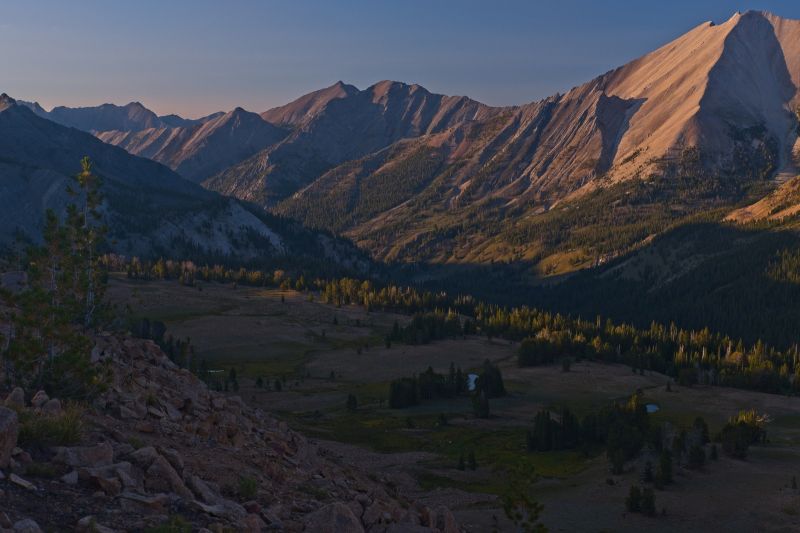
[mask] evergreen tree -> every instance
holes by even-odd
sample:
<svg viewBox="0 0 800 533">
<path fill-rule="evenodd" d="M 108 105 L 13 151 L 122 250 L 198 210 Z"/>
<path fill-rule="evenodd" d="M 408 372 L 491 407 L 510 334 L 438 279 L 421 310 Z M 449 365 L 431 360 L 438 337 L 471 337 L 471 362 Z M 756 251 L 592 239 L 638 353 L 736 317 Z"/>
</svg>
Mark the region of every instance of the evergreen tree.
<svg viewBox="0 0 800 533">
<path fill-rule="evenodd" d="M 0 290 L 0 301 L 9 309 L 8 317 L 11 327 L 2 355 L 7 363 L 7 379 L 26 388 L 43 388 L 53 397 L 87 399 L 102 391 L 105 381 L 97 366 L 91 364 L 90 357 L 92 342 L 89 335 L 106 317 L 104 299 L 106 275 L 100 264 L 97 248 L 105 232 L 100 222 L 100 179 L 92 173 L 90 159 L 84 158 L 81 162 L 82 169 L 68 188 L 69 195 L 78 202 L 67 205 L 63 223 L 51 209 L 46 212 L 43 234 L 44 246 L 29 248 L 26 259 L 27 287 L 17 294 Z"/>
<path fill-rule="evenodd" d="M 467 463 L 470 470 L 476 470 L 477 466 L 476 460 L 475 456 L 474 451 L 470 451 L 468 455 Z"/>
<path fill-rule="evenodd" d="M 691 445 L 688 456 L 688 467 L 691 469 L 698 469 L 702 467 L 705 463 L 706 456 L 704 450 L 701 446 L 697 445 Z"/>
<path fill-rule="evenodd" d="M 643 475 L 643 481 L 647 483 L 651 483 L 654 479 L 653 468 L 652 462 L 648 460 L 645 464 Z"/>
<path fill-rule="evenodd" d="M 472 398 L 473 406 L 473 411 L 476 417 L 485 419 L 490 417 L 490 413 L 489 400 L 486 391 L 480 390 L 475 393 Z"/>
<path fill-rule="evenodd" d="M 629 494 L 626 499 L 626 509 L 630 512 L 639 512 L 642 510 L 641 503 L 642 495 L 641 491 L 639 487 L 635 485 L 632 485 L 629 491 Z"/>
<path fill-rule="evenodd" d="M 652 488 L 645 488 L 642 492 L 640 502 L 640 507 L 642 513 L 648 516 L 655 516 L 656 512 L 655 494 Z"/>
<path fill-rule="evenodd" d="M 656 482 L 661 486 L 672 483 L 672 454 L 666 449 L 661 452 L 656 473 Z"/>
<path fill-rule="evenodd" d="M 347 410 L 352 411 L 356 411 L 357 409 L 357 398 L 352 394 L 348 394 L 346 405 Z"/>
</svg>

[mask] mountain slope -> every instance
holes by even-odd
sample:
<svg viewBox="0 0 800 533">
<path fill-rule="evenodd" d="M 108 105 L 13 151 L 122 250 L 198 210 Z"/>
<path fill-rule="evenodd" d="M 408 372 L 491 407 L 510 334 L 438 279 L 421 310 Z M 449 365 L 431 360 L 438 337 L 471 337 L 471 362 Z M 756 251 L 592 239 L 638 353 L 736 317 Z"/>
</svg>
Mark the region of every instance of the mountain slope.
<svg viewBox="0 0 800 533">
<path fill-rule="evenodd" d="M 326 92 L 322 101 L 311 104 L 307 102 L 297 106 L 297 111 L 287 112 L 288 117 L 306 116 L 307 110 L 314 109 L 314 115 L 299 121 L 297 129 L 279 144 L 268 148 L 206 181 L 208 187 L 223 193 L 267 205 L 283 198 L 311 182 L 336 165 L 370 154 L 403 139 L 441 132 L 460 123 L 491 116 L 498 111 L 465 97 L 454 97 L 432 94 L 420 86 L 388 81 L 383 81 L 357 93 L 346 86 Z M 330 98 L 330 92 L 334 92 L 338 97 Z M 276 112 L 274 117 L 282 116 Z"/>
<path fill-rule="evenodd" d="M 92 133 L 107 131 L 139 131 L 151 128 L 176 127 L 188 127 L 206 122 L 219 117 L 223 113 L 216 113 L 197 119 L 188 119 L 175 115 L 158 116 L 139 102 L 132 102 L 124 106 L 106 103 L 98 106 L 75 108 L 60 106 L 54 108 L 48 112 L 37 102 L 29 102 L 18 100 L 18 104 L 28 107 L 39 116 L 60 124 Z"/>
<path fill-rule="evenodd" d="M 222 197 L 182 178 L 161 164 L 131 155 L 122 149 L 105 143 L 90 134 L 46 120 L 4 94 L 0 100 L 0 246 L 12 246 L 15 239 L 34 240 L 40 235 L 45 209 L 61 212 L 70 200 L 66 190 L 70 177 L 78 171 L 81 157 L 88 156 L 92 159 L 95 171 L 103 180 L 105 220 L 109 227 L 109 242 L 113 251 L 131 255 L 209 258 L 232 256 L 236 262 L 258 261 L 265 262 L 271 257 L 291 255 L 297 259 L 326 260 L 334 264 L 360 268 L 365 264 L 361 255 L 343 243 L 323 235 L 303 230 L 290 223 L 265 214 L 235 200 Z"/>
<path fill-rule="evenodd" d="M 238 108 L 201 123 L 185 126 L 152 128 L 136 131 L 105 131 L 97 133 L 98 138 L 106 142 L 123 148 L 132 154 L 150 158 L 166 165 L 189 180 L 198 182 L 248 157 L 265 147 L 276 143 L 286 135 L 285 131 L 270 124 L 256 114 Z"/>
<path fill-rule="evenodd" d="M 450 122 L 447 128 L 407 133 L 442 163 L 414 187 L 413 193 L 395 195 L 389 202 L 385 186 L 373 194 L 362 185 L 367 176 L 384 176 L 411 163 L 417 152 L 405 149 L 408 139 L 384 152 L 365 153 L 330 170 L 310 185 L 301 185 L 276 210 L 299 218 L 307 224 L 343 232 L 380 258 L 442 262 L 484 262 L 521 259 L 549 268 L 548 261 L 569 261 L 555 270 L 583 267 L 608 254 L 614 255 L 692 214 L 730 207 L 772 185 L 771 178 L 784 179 L 796 172 L 793 152 L 797 142 L 797 81 L 800 77 L 800 23 L 763 13 L 736 14 L 723 24 L 705 23 L 649 54 L 560 95 L 517 108 L 490 109 Z M 271 170 L 265 157 L 258 173 L 240 167 L 211 181 L 210 186 L 227 194 L 247 197 L 268 184 Z M 247 176 L 260 181 L 258 187 L 248 188 Z M 367 204 L 381 205 L 380 210 L 356 208 Z M 365 172 L 359 162 L 363 159 L 373 165 Z M 333 221 L 344 205 L 349 212 Z M 354 177 L 352 169 L 360 167 L 361 178 Z"/>
<path fill-rule="evenodd" d="M 318 115 L 332 100 L 350 97 L 359 92 L 357 88 L 340 81 L 331 86 L 305 95 L 288 104 L 261 113 L 261 117 L 268 122 L 280 126 L 296 127 L 306 123 Z"/>
</svg>

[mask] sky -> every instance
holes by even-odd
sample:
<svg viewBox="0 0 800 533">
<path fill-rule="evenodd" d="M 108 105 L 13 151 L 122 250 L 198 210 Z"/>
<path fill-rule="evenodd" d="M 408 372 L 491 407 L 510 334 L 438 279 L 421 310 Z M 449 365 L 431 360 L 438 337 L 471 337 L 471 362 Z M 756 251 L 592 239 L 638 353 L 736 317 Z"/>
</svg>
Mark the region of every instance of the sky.
<svg viewBox="0 0 800 533">
<path fill-rule="evenodd" d="M 766 10 L 784 17 L 800 19 L 800 3 L 796 0 L 751 1 L 673 0 L 659 2 L 636 0 L 485 0 L 260 0 L 139 0 L 132 2 L 93 0 L 4 0 L 0 25 L 0 91 L 19 99 L 37 101 L 48 109 L 56 105 L 78 106 L 139 101 L 160 114 L 175 113 L 192 118 L 238 106 L 258 113 L 340 80 L 364 88 L 383 79 L 417 83 L 437 93 L 466 95 L 491 105 L 524 104 L 570 88 L 655 49 L 704 21 L 725 22 L 735 11 Z"/>
</svg>

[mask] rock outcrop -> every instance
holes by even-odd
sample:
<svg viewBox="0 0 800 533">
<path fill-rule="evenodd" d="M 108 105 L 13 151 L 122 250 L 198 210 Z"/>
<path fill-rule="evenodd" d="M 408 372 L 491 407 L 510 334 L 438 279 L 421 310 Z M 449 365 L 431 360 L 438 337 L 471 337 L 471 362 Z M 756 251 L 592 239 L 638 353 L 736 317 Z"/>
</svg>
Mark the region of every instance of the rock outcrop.
<svg viewBox="0 0 800 533">
<path fill-rule="evenodd" d="M 18 432 L 18 418 L 16 413 L 12 410 L 4 407 L 0 407 L 0 468 L 7 467 L 11 459 L 12 453 L 17 444 Z"/>
<path fill-rule="evenodd" d="M 431 510 L 402 498 L 364 472 L 322 456 L 315 444 L 265 412 L 247 406 L 241 398 L 212 392 L 190 372 L 174 365 L 154 342 L 105 334 L 97 338 L 92 360 L 111 369 L 108 390 L 85 411 L 86 431 L 81 444 L 26 451 L 16 447 L 16 412 L 0 407 L 0 442 L 11 471 L 7 480 L 0 477 L 0 489 L 6 492 L 4 510 L 12 524 L 27 520 L 44 530 L 70 528 L 82 531 L 140 530 L 164 523 L 178 515 L 195 529 L 250 531 L 447 531 L 459 531 L 451 513 L 445 509 Z M 24 404 L 35 416 L 51 416 L 44 408 L 54 400 L 35 397 L 39 406 Z M 47 500 L 32 501 L 30 494 L 47 495 Z"/>
</svg>

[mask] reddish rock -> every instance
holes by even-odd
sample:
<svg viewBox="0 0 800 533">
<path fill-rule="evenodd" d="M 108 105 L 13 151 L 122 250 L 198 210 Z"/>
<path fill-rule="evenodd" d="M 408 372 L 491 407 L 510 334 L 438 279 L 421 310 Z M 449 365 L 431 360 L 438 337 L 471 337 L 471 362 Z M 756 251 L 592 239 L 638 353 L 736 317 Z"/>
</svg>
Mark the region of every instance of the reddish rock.
<svg viewBox="0 0 800 533">
<path fill-rule="evenodd" d="M 307 515 L 304 520 L 305 528 L 309 531 L 313 531 L 319 533 L 363 533 L 364 529 L 361 523 L 348 506 L 338 502 L 327 505 L 316 511 Z"/>
<path fill-rule="evenodd" d="M 0 407 L 0 468 L 6 468 L 9 464 L 13 450 L 16 447 L 19 429 L 19 426 L 17 414 L 12 410 L 4 407 Z"/>
</svg>

